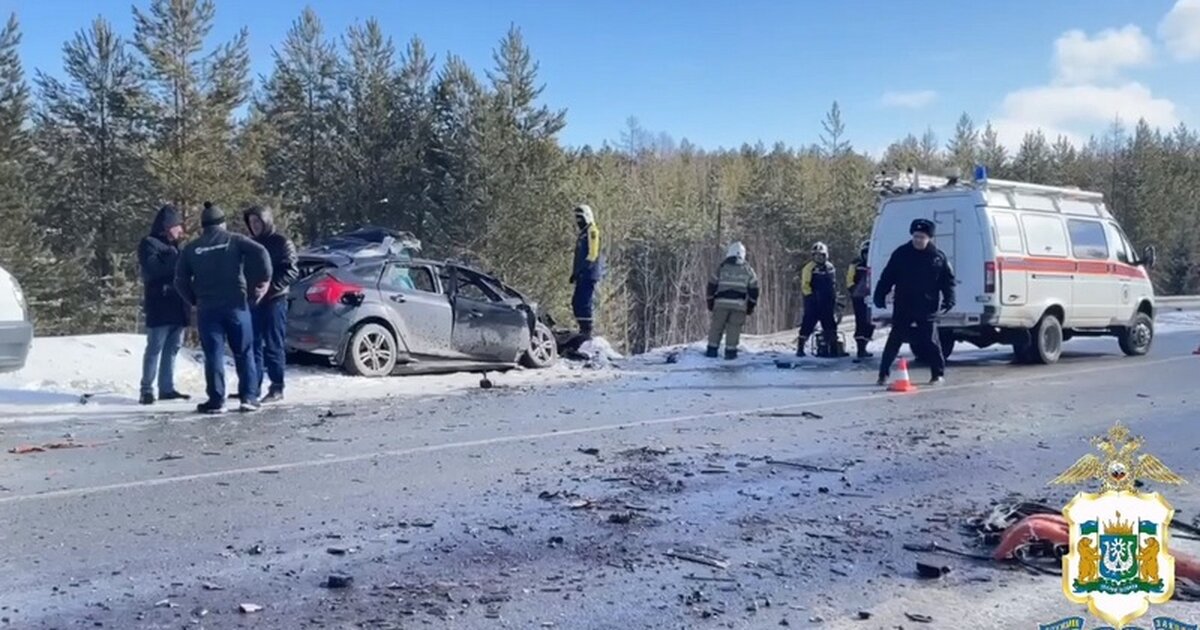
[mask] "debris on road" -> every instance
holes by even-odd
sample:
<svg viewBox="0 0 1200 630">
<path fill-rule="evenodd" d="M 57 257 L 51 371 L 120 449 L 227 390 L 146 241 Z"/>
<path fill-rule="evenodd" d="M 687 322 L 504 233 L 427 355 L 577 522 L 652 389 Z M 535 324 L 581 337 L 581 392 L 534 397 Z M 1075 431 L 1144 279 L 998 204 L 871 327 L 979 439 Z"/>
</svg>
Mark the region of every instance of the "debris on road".
<svg viewBox="0 0 1200 630">
<path fill-rule="evenodd" d="M 720 569 L 728 569 L 730 564 L 726 561 L 690 553 L 669 550 L 663 554 L 668 557 L 680 560 Z"/>
<path fill-rule="evenodd" d="M 161 462 L 183 459 L 184 455 L 175 452 L 171 452 L 163 455 L 155 461 Z"/>
<path fill-rule="evenodd" d="M 909 620 L 920 623 L 933 623 L 933 618 L 927 615 L 922 614 L 905 612 L 905 615 Z"/>
<path fill-rule="evenodd" d="M 561 536 L 551 536 L 548 541 L 548 546 L 551 548 L 556 548 L 564 545 L 566 540 Z"/>
<path fill-rule="evenodd" d="M 201 585 L 204 591 L 219 591 L 224 590 L 224 587 L 211 582 L 202 582 Z"/>
<path fill-rule="evenodd" d="M 634 512 L 621 512 L 617 513 L 609 514 L 608 521 L 609 523 L 618 524 L 628 524 L 632 522 L 636 516 Z"/>
<path fill-rule="evenodd" d="M 917 561 L 916 568 L 918 576 L 923 579 L 939 579 L 951 571 L 950 567 L 933 565 Z"/>
<path fill-rule="evenodd" d="M 55 442 L 38 445 L 21 445 L 11 448 L 8 452 L 12 454 L 23 454 L 38 453 L 53 450 L 71 449 L 88 447 L 98 445 L 98 443 L 94 444 L 85 444 L 72 441 L 66 441 L 64 442 Z"/>
<path fill-rule="evenodd" d="M 805 470 L 811 472 L 844 473 L 848 470 L 845 467 L 837 468 L 783 460 L 778 460 L 768 457 L 766 463 L 773 465 L 785 466 Z"/>
<path fill-rule="evenodd" d="M 577 449 L 578 452 L 586 455 L 595 456 L 599 456 L 600 452 L 599 448 L 591 447 L 581 447 Z"/>
<path fill-rule="evenodd" d="M 321 585 L 324 587 L 330 589 L 341 589 L 348 588 L 352 585 L 354 578 L 346 574 L 336 573 L 328 576 L 327 580 Z"/>
<path fill-rule="evenodd" d="M 818 420 L 823 419 L 822 415 L 809 411 L 802 411 L 798 412 L 764 412 L 759 414 L 759 417 L 770 418 L 801 418 Z"/>
<path fill-rule="evenodd" d="M 250 614 L 259 612 L 263 610 L 263 608 L 261 605 L 250 603 L 241 603 L 238 608 L 240 613 L 245 614 Z"/>
</svg>

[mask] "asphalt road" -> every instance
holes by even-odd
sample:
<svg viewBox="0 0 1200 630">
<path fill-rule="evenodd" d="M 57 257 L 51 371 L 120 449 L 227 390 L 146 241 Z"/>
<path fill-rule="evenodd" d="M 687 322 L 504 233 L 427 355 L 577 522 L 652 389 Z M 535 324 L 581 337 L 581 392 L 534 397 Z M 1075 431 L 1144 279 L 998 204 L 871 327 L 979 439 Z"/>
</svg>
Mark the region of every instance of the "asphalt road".
<svg viewBox="0 0 1200 630">
<path fill-rule="evenodd" d="M 871 366 L 838 371 L 824 364 L 779 371 L 763 356 L 716 369 L 662 364 L 612 381 L 546 388 L 495 388 L 452 397 L 327 409 L 280 408 L 252 416 L 169 417 L 4 426 L 2 448 L 70 440 L 88 446 L 21 455 L 0 453 L 0 628 L 518 628 L 1031 627 L 1084 611 L 1064 600 L 1059 579 L 956 557 L 919 558 L 902 546 L 933 541 L 982 553 L 961 530 L 962 521 L 1018 496 L 1062 505 L 1074 490 L 1045 485 L 1090 448 L 1085 441 L 1122 419 L 1147 440 L 1147 448 L 1183 476 L 1200 481 L 1196 339 L 1164 334 L 1146 359 L 1125 359 L 1111 340 L 1074 341 L 1061 364 L 1050 367 L 1014 366 L 1001 355 L 960 353 L 950 365 L 950 385 L 898 397 L 875 389 Z M 1200 515 L 1200 494 L 1193 485 L 1166 490 L 1180 520 Z M 913 566 L 921 558 L 952 568 L 941 580 L 918 581 Z M 1153 612 L 1200 622 L 1196 604 L 1172 603 Z M 347 588 L 328 588 L 331 574 L 354 578 Z M 256 612 L 239 612 L 241 603 L 262 607 Z"/>
</svg>

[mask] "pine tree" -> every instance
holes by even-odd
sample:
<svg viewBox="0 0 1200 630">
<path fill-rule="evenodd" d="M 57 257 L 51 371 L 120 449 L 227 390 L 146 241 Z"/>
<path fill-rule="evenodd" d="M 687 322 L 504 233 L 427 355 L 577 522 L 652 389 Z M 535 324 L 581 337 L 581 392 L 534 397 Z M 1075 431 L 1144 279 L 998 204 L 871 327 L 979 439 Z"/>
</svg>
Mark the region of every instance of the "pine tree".
<svg viewBox="0 0 1200 630">
<path fill-rule="evenodd" d="M 215 7 L 213 0 L 151 0 L 148 10 L 134 9 L 134 44 L 144 59 L 154 100 L 152 112 L 155 147 L 155 173 L 165 198 L 187 212 L 207 199 L 222 204 L 239 203 L 252 192 L 241 171 L 235 150 L 236 125 L 233 113 L 247 101 L 250 85 L 249 74 L 248 33 L 243 29 L 231 41 L 206 51 L 206 41 L 214 25 Z"/>
<path fill-rule="evenodd" d="M 272 129 L 270 137 L 275 143 L 268 149 L 265 176 L 266 189 L 281 198 L 285 211 L 299 219 L 308 238 L 315 239 L 328 228 L 334 227 L 333 216 L 336 138 L 335 117 L 338 88 L 338 61 L 333 44 L 326 40 L 320 20 L 311 8 L 306 8 L 289 29 L 281 49 L 274 52 L 274 70 L 265 83 L 261 100 L 256 105 Z"/>
<path fill-rule="evenodd" d="M 948 153 L 947 157 L 950 166 L 958 168 L 964 178 L 970 177 L 980 155 L 980 136 L 979 132 L 970 116 L 964 112 L 960 117 L 955 127 L 954 136 L 947 145 L 946 149 Z"/>
<path fill-rule="evenodd" d="M 1009 168 L 1009 159 L 1007 150 L 1000 142 L 997 134 L 989 121 L 986 125 L 980 141 L 979 161 L 987 168 L 990 176 L 998 178 L 1004 178 L 1008 176 Z"/>
<path fill-rule="evenodd" d="M 46 253 L 37 221 L 39 217 L 30 210 L 35 207 L 34 185 L 37 173 L 28 169 L 33 157 L 31 140 L 26 126 L 29 116 L 29 90 L 18 53 L 22 35 L 15 14 L 10 16 L 0 32 L 0 264 L 18 279 L 23 286 L 32 313 L 41 331 L 53 318 L 53 259 Z"/>
<path fill-rule="evenodd" d="M 346 55 L 339 70 L 341 95 L 338 102 L 338 178 L 340 183 L 338 195 L 342 221 L 347 224 L 384 223 L 384 215 L 391 201 L 388 195 L 394 188 L 396 175 L 392 167 L 395 142 L 395 104 L 398 100 L 396 82 L 395 49 L 391 39 L 386 37 L 378 21 L 371 19 L 364 24 L 351 26 L 345 37 Z"/>
<path fill-rule="evenodd" d="M 391 219 L 412 231 L 421 239 L 427 235 L 431 203 L 428 193 L 430 176 L 426 171 L 424 155 L 432 135 L 432 123 L 431 82 L 433 78 L 434 59 L 428 55 L 422 41 L 414 36 L 401 56 L 398 77 L 392 136 L 395 140 L 391 155 L 393 171 L 396 175 L 389 198 L 394 199 Z"/>
<path fill-rule="evenodd" d="M 1040 130 L 1027 132 L 1013 161 L 1012 167 L 1015 178 L 1027 182 L 1045 184 L 1051 177 L 1053 164 L 1051 151 L 1043 132 Z"/>
<path fill-rule="evenodd" d="M 850 143 L 844 140 L 845 128 L 838 102 L 834 101 L 822 124 L 823 132 L 821 136 L 822 149 L 827 157 L 835 160 L 842 157 L 851 150 Z"/>
<path fill-rule="evenodd" d="M 475 75 L 461 58 L 450 56 L 435 80 L 432 101 L 433 114 L 431 142 L 425 153 L 426 168 L 430 178 L 431 221 L 427 231 L 435 243 L 449 253 L 478 250 L 482 247 L 488 202 L 483 155 L 483 141 L 486 95 Z"/>
<path fill-rule="evenodd" d="M 126 44 L 103 18 L 97 18 L 88 29 L 79 32 L 63 46 L 66 82 L 40 72 L 36 79 L 41 104 L 36 117 L 36 138 L 46 167 L 39 181 L 46 209 L 45 222 L 58 237 L 51 239 L 58 257 L 74 257 L 83 263 L 80 290 L 63 292 L 71 299 L 66 305 L 88 319 L 79 323 L 89 330 L 132 330 L 136 327 L 138 296 L 133 287 L 137 274 L 133 254 L 139 237 L 145 233 L 156 208 L 157 193 L 149 168 L 149 135 L 146 91 L 139 64 L 128 52 Z"/>
</svg>

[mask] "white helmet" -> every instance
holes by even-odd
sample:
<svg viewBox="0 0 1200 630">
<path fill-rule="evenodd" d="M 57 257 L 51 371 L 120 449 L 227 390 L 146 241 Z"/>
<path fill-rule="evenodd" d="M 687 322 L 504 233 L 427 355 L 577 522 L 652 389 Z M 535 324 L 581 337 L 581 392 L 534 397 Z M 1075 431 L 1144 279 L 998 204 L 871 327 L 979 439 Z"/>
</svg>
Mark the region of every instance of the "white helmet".
<svg viewBox="0 0 1200 630">
<path fill-rule="evenodd" d="M 728 247 L 726 253 L 726 258 L 734 258 L 740 262 L 746 260 L 746 247 L 739 241 L 733 241 Z"/>
<path fill-rule="evenodd" d="M 829 248 L 825 243 L 821 242 L 816 242 L 812 247 L 812 255 L 822 254 L 828 257 L 829 253 Z"/>
<path fill-rule="evenodd" d="M 595 221 L 593 210 L 587 204 L 579 204 L 574 210 L 575 216 L 582 217 L 586 225 L 592 225 Z"/>
</svg>

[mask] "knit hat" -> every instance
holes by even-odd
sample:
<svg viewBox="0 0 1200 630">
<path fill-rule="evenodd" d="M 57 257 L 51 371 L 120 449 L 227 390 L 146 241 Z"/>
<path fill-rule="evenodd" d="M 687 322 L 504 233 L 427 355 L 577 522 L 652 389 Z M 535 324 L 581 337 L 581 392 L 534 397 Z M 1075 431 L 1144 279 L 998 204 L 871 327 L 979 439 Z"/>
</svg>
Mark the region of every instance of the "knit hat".
<svg viewBox="0 0 1200 630">
<path fill-rule="evenodd" d="M 201 225 L 204 227 L 216 226 L 225 223 L 225 216 L 223 211 L 210 202 L 205 202 L 201 217 Z"/>
<path fill-rule="evenodd" d="M 910 225 L 910 234 L 923 233 L 930 237 L 935 236 L 935 226 L 933 222 L 928 220 L 919 218 L 914 220 Z"/>
</svg>

